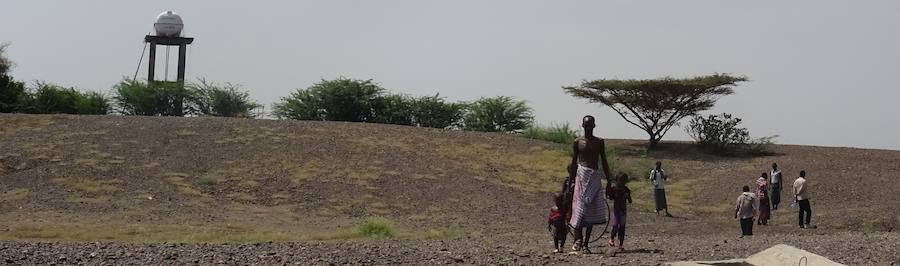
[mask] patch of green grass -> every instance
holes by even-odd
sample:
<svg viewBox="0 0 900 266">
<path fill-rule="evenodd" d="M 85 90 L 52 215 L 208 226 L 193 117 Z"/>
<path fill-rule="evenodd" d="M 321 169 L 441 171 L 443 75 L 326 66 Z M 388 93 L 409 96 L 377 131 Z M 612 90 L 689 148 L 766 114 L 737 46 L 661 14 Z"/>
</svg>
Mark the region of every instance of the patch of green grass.
<svg viewBox="0 0 900 266">
<path fill-rule="evenodd" d="M 556 143 L 567 144 L 571 144 L 576 137 L 578 136 L 576 131 L 569 126 L 569 124 L 553 124 L 549 126 L 544 126 L 538 125 L 525 129 L 521 134 L 522 137 L 547 141 Z"/>
<path fill-rule="evenodd" d="M 366 219 L 362 224 L 358 225 L 355 229 L 355 234 L 360 237 L 377 239 L 390 238 L 394 237 L 394 232 L 393 223 L 386 218 L 382 217 L 372 217 Z"/>
<path fill-rule="evenodd" d="M 382 217 L 371 217 L 364 220 L 359 224 L 349 230 L 334 230 L 326 232 L 309 235 L 303 238 L 310 240 L 342 240 L 367 238 L 374 239 L 384 239 L 396 237 L 397 233 L 392 222 L 386 218 Z"/>
<path fill-rule="evenodd" d="M 209 188 L 211 188 L 218 184 L 218 180 L 216 177 L 208 175 L 203 175 L 205 176 L 202 176 L 196 180 L 196 184 L 202 187 Z"/>
</svg>

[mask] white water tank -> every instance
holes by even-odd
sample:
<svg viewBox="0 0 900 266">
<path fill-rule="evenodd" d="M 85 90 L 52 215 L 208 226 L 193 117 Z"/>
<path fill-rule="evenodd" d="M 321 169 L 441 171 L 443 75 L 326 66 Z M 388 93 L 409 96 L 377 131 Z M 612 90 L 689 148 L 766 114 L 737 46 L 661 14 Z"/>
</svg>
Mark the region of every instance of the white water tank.
<svg viewBox="0 0 900 266">
<path fill-rule="evenodd" d="M 181 35 L 181 32 L 184 26 L 183 23 L 182 18 L 177 14 L 172 11 L 167 11 L 160 14 L 157 18 L 156 23 L 154 23 L 154 27 L 156 31 L 157 36 L 172 37 L 177 37 Z"/>
</svg>

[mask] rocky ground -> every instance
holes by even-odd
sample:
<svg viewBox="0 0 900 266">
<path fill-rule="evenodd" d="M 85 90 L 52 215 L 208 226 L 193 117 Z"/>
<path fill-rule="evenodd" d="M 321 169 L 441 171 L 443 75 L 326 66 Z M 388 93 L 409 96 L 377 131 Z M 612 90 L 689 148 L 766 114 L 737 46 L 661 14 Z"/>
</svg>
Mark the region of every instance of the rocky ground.
<svg viewBox="0 0 900 266">
<path fill-rule="evenodd" d="M 651 265 L 678 260 L 713 260 L 747 256 L 783 242 L 849 265 L 891 265 L 898 262 L 900 240 L 897 231 L 900 196 L 896 173 L 900 172 L 900 151 L 785 145 L 775 145 L 772 156 L 724 157 L 702 154 L 686 143 L 663 143 L 662 149 L 646 154 L 641 141 L 608 140 L 615 153 L 611 168 L 632 173 L 635 203 L 630 206 L 627 251 L 611 256 L 601 249 L 590 255 L 550 255 L 551 245 L 546 229 L 546 215 L 568 159 L 562 152 L 563 145 L 505 135 L 370 124 L 209 118 L 37 115 L 0 114 L 0 242 L 0 263 L 24 265 L 37 264 L 143 265 L 226 264 L 519 264 Z M 779 162 L 790 182 L 802 168 L 810 174 L 815 230 L 797 230 L 795 209 L 784 207 L 776 212 L 770 226 L 756 228 L 756 238 L 737 240 L 738 228 L 730 209 L 742 185 L 748 185 L 773 162 Z M 667 189 L 674 218 L 660 217 L 651 212 L 652 196 L 643 175 L 655 160 L 661 160 L 672 178 Z M 393 221 L 395 240 L 364 240 L 348 235 L 358 223 L 376 215 Z"/>
<path fill-rule="evenodd" d="M 799 247 L 848 265 L 894 265 L 900 261 L 900 234 L 878 234 L 844 233 L 827 235 L 805 232 L 795 234 L 758 235 L 750 239 L 738 239 L 732 236 L 703 236 L 681 235 L 658 236 L 641 234 L 629 236 L 626 252 L 612 254 L 605 248 L 594 248 L 594 254 L 553 254 L 549 252 L 549 242 L 535 239 L 522 239 L 514 237 L 500 237 L 489 239 L 468 238 L 451 240 L 400 240 L 332 242 L 296 242 L 229 245 L 215 244 L 124 244 L 101 242 L 78 243 L 18 242 L 0 242 L 0 263 L 23 265 L 212 265 L 220 264 L 233 265 L 382 265 L 415 264 L 536 265 L 542 264 L 589 265 L 658 265 L 667 262 L 685 260 L 716 260 L 750 256 L 780 242 Z"/>
</svg>

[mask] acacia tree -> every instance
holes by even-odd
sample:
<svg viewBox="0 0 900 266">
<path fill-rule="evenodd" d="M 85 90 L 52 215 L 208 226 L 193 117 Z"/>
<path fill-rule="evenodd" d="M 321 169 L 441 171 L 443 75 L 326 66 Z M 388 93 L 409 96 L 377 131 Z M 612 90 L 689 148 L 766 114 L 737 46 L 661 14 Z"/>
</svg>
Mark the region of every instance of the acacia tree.
<svg viewBox="0 0 900 266">
<path fill-rule="evenodd" d="M 734 86 L 739 82 L 747 81 L 747 77 L 722 74 L 716 74 L 683 79 L 665 78 L 640 80 L 632 79 L 628 80 L 608 79 L 589 81 L 583 81 L 581 85 L 564 87 L 563 90 L 574 97 L 586 99 L 592 102 L 598 102 L 611 108 L 629 123 L 642 129 L 649 135 L 648 149 L 656 148 L 659 142 L 666 133 L 683 118 L 695 115 L 699 112 L 710 109 L 721 96 L 732 94 Z"/>
<path fill-rule="evenodd" d="M 10 71 L 13 66 L 14 65 L 12 61 L 8 59 L 5 55 L 5 51 L 6 49 L 9 45 L 9 43 L 0 43 L 0 75 L 5 75 Z"/>
</svg>

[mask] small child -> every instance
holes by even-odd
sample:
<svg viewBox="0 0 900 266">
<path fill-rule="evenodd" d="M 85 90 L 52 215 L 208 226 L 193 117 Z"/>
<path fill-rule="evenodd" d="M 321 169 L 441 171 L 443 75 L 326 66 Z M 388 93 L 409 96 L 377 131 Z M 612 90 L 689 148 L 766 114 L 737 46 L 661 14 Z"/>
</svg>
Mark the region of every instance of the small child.
<svg viewBox="0 0 900 266">
<path fill-rule="evenodd" d="M 568 227 L 566 223 L 569 208 L 565 205 L 565 198 L 563 194 L 556 194 L 554 197 L 555 206 L 551 208 L 551 212 L 548 219 L 548 230 L 553 233 L 554 249 L 553 253 L 558 253 L 562 252 L 568 232 Z"/>
<path fill-rule="evenodd" d="M 744 185 L 742 189 L 742 194 L 737 199 L 737 203 L 735 209 L 735 218 L 740 218 L 740 222 L 742 233 L 740 238 L 744 238 L 746 236 L 752 236 L 752 231 L 754 216 L 758 209 L 756 197 L 750 190 L 749 186 Z"/>
<path fill-rule="evenodd" d="M 614 201 L 611 223 L 612 227 L 611 236 L 608 242 L 609 246 L 614 247 L 616 238 L 618 237 L 619 250 L 624 250 L 623 244 L 625 237 L 625 230 L 627 222 L 627 207 L 626 203 L 632 203 L 632 199 L 630 189 L 626 186 L 628 179 L 628 175 L 623 173 L 619 172 L 614 183 L 608 181 L 606 191 L 609 199 Z"/>
</svg>

